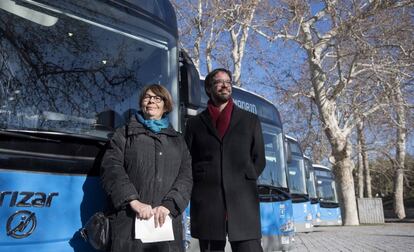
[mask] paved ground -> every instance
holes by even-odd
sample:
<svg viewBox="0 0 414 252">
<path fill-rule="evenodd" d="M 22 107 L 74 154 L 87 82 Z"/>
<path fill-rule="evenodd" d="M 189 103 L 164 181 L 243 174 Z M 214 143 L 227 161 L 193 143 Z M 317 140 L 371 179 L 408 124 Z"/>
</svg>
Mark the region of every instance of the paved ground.
<svg viewBox="0 0 414 252">
<path fill-rule="evenodd" d="M 328 227 L 318 227 L 314 228 L 315 232 L 309 233 L 298 233 L 295 237 L 293 252 L 312 251 L 397 251 L 414 251 L 414 222 L 409 223 L 387 223 L 383 225 L 364 225 L 353 227 L 348 226 Z"/>
</svg>

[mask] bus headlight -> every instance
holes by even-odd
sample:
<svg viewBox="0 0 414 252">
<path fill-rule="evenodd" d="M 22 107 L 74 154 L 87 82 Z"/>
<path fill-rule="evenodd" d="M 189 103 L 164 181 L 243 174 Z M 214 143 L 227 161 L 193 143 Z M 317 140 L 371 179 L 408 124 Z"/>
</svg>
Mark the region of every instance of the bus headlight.
<svg viewBox="0 0 414 252">
<path fill-rule="evenodd" d="M 313 220 L 312 219 L 312 214 L 310 213 L 309 212 L 306 216 L 306 220 L 309 221 Z"/>
</svg>

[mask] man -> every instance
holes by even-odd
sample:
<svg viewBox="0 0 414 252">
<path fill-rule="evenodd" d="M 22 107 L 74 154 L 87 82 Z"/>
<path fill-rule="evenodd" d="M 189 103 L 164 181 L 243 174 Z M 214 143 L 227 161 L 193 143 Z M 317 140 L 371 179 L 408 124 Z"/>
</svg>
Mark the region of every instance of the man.
<svg viewBox="0 0 414 252">
<path fill-rule="evenodd" d="M 205 91 L 209 98 L 208 108 L 198 115 L 187 122 L 185 136 L 192 158 L 193 178 L 194 182 L 192 191 L 190 212 L 191 220 L 191 232 L 192 236 L 199 239 L 201 251 L 224 251 L 227 234 L 233 252 L 250 252 L 263 251 L 260 241 L 261 234 L 259 201 L 256 184 L 256 180 L 265 167 L 264 145 L 260 123 L 256 115 L 241 109 L 235 106 L 231 97 L 232 91 L 232 76 L 230 71 L 221 68 L 213 70 L 205 79 Z"/>
</svg>

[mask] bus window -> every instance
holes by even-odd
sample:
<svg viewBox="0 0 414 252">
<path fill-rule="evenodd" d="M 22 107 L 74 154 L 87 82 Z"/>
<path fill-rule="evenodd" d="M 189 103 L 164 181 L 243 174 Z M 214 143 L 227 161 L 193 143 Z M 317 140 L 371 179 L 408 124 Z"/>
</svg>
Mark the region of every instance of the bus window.
<svg viewBox="0 0 414 252">
<path fill-rule="evenodd" d="M 318 194 L 320 198 L 321 201 L 326 202 L 331 202 L 336 203 L 338 202 L 336 194 L 335 183 L 336 182 L 331 179 L 329 179 L 319 178 L 317 182 L 318 186 L 317 187 Z"/>
<path fill-rule="evenodd" d="M 281 187 L 285 188 L 287 187 L 285 162 L 283 152 L 283 137 L 282 130 L 276 127 L 266 123 L 262 123 L 262 128 L 265 147 L 266 162 L 266 166 L 262 174 L 259 179 L 259 184 L 272 185 L 276 187 Z"/>
<path fill-rule="evenodd" d="M 316 189 L 315 184 L 315 172 L 312 170 L 310 170 L 309 175 L 310 175 L 308 180 L 307 178 L 307 190 L 310 198 L 312 199 L 316 199 L 317 197 Z"/>
<path fill-rule="evenodd" d="M 305 179 L 305 174 L 303 160 L 304 159 L 300 158 L 292 157 L 292 161 L 288 164 L 288 174 L 289 188 L 291 193 L 303 194 L 307 194 Z"/>
<path fill-rule="evenodd" d="M 143 85 L 154 83 L 170 85 L 172 76 L 168 64 L 174 54 L 169 51 L 169 39 L 153 34 L 141 28 L 126 26 L 120 18 L 115 24 L 131 29 L 130 33 L 119 30 L 114 26 L 109 27 L 89 21 L 85 22 L 82 17 L 44 10 L 45 15 L 56 17 L 56 22 L 50 26 L 45 26 L 1 9 L 2 31 L 7 30 L 7 36 L 0 37 L 1 59 L 8 64 L 1 64 L 0 84 L 0 127 L 11 130 L 24 130 L 57 131 L 106 138 L 113 129 L 123 124 L 137 106 L 138 94 Z M 148 30 L 152 26 L 147 23 Z"/>
</svg>

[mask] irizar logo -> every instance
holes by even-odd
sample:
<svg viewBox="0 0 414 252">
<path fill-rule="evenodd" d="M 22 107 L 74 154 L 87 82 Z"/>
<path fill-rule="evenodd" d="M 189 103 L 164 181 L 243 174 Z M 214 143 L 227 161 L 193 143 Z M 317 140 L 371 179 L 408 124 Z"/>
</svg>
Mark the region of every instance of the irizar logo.
<svg viewBox="0 0 414 252">
<path fill-rule="evenodd" d="M 21 210 L 19 211 L 18 211 L 13 214 L 8 218 L 6 227 L 7 235 L 12 237 L 18 239 L 24 238 L 30 235 L 34 230 L 36 228 L 37 222 L 36 218 L 35 213 L 31 212 L 27 210 Z"/>
<path fill-rule="evenodd" d="M 47 196 L 45 192 L 36 192 L 24 191 L 20 192 L 16 191 L 2 191 L 0 194 L 0 206 L 1 208 L 7 199 L 10 207 L 50 207 L 52 203 L 54 197 L 60 194 L 56 192 L 49 193 Z"/>
<path fill-rule="evenodd" d="M 51 207 L 52 201 L 60 193 L 54 192 L 47 194 L 43 192 L 17 191 L 0 191 L 0 207 L 6 206 L 13 207 L 35 207 L 40 208 L 47 207 Z M 19 210 L 14 213 L 7 219 L 6 228 L 7 235 L 17 239 L 25 238 L 32 234 L 35 229 L 37 225 L 37 219 L 35 213 L 27 210 Z"/>
</svg>

